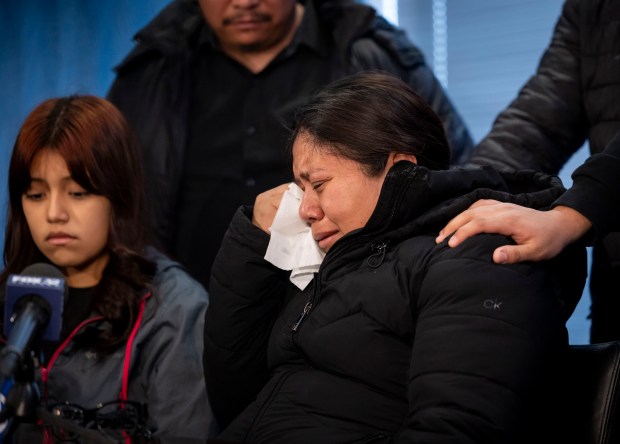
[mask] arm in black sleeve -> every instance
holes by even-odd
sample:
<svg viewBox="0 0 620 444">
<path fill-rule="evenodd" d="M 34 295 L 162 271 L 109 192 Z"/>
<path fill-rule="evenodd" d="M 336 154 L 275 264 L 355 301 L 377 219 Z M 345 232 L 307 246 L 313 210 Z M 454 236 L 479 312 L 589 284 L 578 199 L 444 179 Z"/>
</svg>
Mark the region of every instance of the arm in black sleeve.
<svg viewBox="0 0 620 444">
<path fill-rule="evenodd" d="M 469 239 L 457 248 L 440 250 L 430 261 L 419 289 L 412 289 L 412 294 L 419 294 L 416 302 L 419 312 L 411 358 L 409 389 L 409 417 L 393 443 L 443 443 L 522 442 L 527 429 L 530 409 L 542 392 L 536 389 L 549 384 L 544 375 L 551 369 L 550 357 L 565 350 L 568 340 L 564 324 L 569 311 L 563 303 L 574 304 L 584 285 L 586 273 L 585 248 L 581 248 L 574 260 L 553 268 L 554 262 L 527 262 L 509 265 L 497 265 L 490 260 L 492 250 L 506 242 L 506 237 L 484 234 Z M 560 272 L 571 274 L 559 280 Z"/>
<path fill-rule="evenodd" d="M 475 147 L 469 166 L 491 165 L 499 169 L 512 169 L 519 168 L 539 170 L 556 175 L 572 154 L 582 146 L 588 134 L 588 119 L 585 113 L 580 68 L 582 63 L 581 59 L 579 1 L 567 0 L 555 28 L 550 45 L 543 54 L 536 73 L 529 79 L 509 106 L 498 115 L 488 135 Z"/>
<path fill-rule="evenodd" d="M 609 143 L 603 152 L 593 155 L 587 159 L 585 163 L 575 170 L 572 174 L 573 184 L 569 190 L 554 202 L 554 206 L 563 205 L 574 209 L 586 217 L 593 224 L 595 237 L 599 238 L 604 236 L 611 231 L 620 231 L 620 132 Z"/>
<path fill-rule="evenodd" d="M 207 390 L 218 425 L 223 429 L 252 401 L 268 379 L 267 356 L 267 343 L 272 327 L 288 288 L 292 285 L 288 282 L 286 273 L 264 260 L 264 256 L 270 236 L 251 223 L 252 208 L 240 208 L 235 215 L 213 265 L 209 291 L 210 301 L 205 320 L 205 333 L 204 367 Z"/>
</svg>

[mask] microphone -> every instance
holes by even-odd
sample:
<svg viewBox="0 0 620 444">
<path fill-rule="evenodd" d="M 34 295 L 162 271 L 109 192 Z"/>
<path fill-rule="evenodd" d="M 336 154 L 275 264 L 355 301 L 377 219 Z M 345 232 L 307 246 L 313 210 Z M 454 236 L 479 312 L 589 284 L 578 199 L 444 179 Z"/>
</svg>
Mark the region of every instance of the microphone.
<svg viewBox="0 0 620 444">
<path fill-rule="evenodd" d="M 5 295 L 4 332 L 7 342 L 0 355 L 0 380 L 13 377 L 21 361 L 30 350 L 33 343 L 40 338 L 49 341 L 58 341 L 60 337 L 64 299 L 66 288 L 63 274 L 54 266 L 44 263 L 38 263 L 26 267 L 20 275 L 10 274 L 7 282 Z"/>
</svg>

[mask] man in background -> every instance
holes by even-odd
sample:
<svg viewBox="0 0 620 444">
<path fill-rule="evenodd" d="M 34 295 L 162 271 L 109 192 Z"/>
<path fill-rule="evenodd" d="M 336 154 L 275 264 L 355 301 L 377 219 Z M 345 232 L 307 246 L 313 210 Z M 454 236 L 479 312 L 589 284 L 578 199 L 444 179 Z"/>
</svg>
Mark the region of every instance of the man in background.
<svg viewBox="0 0 620 444">
<path fill-rule="evenodd" d="M 348 74 L 364 70 L 383 70 L 400 77 L 428 102 L 440 117 L 448 136 L 454 165 L 467 160 L 472 142 L 467 128 L 419 51 L 400 30 L 375 13 L 373 8 L 349 0 L 174 0 L 136 35 L 136 46 L 117 68 L 117 76 L 107 97 L 121 109 L 135 130 L 142 148 L 153 211 L 154 231 L 163 248 L 187 267 L 190 273 L 208 287 L 211 265 L 234 212 L 243 203 L 252 203 L 257 193 L 291 180 L 289 159 L 286 149 L 288 134 L 287 127 L 296 108 L 321 87 Z"/>
</svg>

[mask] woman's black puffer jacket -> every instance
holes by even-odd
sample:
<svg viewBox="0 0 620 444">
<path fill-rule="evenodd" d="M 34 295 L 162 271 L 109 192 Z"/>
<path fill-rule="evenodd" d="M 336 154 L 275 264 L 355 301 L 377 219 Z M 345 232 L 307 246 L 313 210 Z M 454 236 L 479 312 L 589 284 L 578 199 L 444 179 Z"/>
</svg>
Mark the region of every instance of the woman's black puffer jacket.
<svg viewBox="0 0 620 444">
<path fill-rule="evenodd" d="M 217 418 L 226 429 L 219 438 L 224 442 L 277 443 L 325 443 L 376 442 L 481 444 L 519 442 L 536 388 L 545 383 L 551 359 L 567 345 L 565 325 L 581 294 L 586 274 L 584 248 L 569 249 L 555 261 L 509 265 L 494 265 L 491 256 L 494 249 L 508 240 L 500 235 L 477 235 L 456 248 L 435 244 L 435 236 L 444 223 L 477 199 L 487 197 L 541 208 L 552 202 L 563 190 L 559 179 L 530 171 L 504 175 L 490 169 L 431 171 L 408 162 L 399 162 L 389 171 L 376 208 L 366 227 L 344 236 L 330 249 L 313 281 L 301 292 L 288 281 L 288 273 L 277 269 L 263 259 L 269 236 L 251 224 L 251 208 L 241 208 L 230 226 L 213 268 L 205 332 L 205 369 L 209 394 Z"/>
</svg>

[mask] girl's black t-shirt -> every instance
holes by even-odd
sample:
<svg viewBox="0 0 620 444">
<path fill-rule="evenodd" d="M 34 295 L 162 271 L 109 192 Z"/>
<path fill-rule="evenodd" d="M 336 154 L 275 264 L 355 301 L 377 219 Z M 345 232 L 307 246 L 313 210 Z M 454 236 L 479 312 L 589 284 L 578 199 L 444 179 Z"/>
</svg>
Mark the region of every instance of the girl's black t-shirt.
<svg viewBox="0 0 620 444">
<path fill-rule="evenodd" d="M 95 296 L 98 286 L 83 288 L 68 288 L 67 296 L 64 302 L 60 341 L 46 341 L 42 343 L 42 350 L 45 362 L 49 361 L 52 355 L 60 344 L 64 341 L 79 324 L 90 316 L 94 306 Z"/>
</svg>

